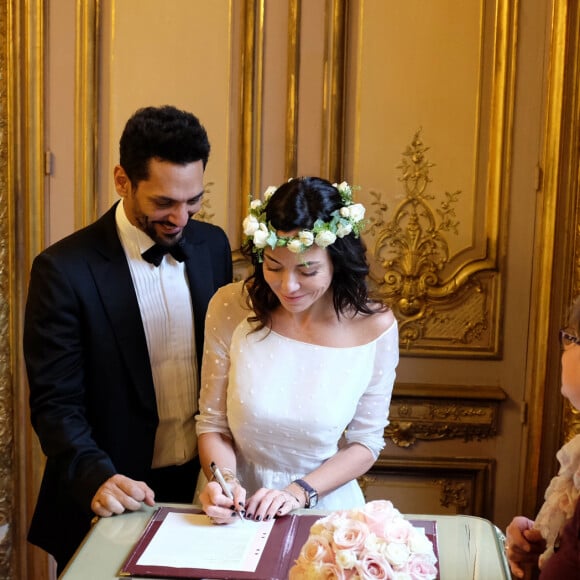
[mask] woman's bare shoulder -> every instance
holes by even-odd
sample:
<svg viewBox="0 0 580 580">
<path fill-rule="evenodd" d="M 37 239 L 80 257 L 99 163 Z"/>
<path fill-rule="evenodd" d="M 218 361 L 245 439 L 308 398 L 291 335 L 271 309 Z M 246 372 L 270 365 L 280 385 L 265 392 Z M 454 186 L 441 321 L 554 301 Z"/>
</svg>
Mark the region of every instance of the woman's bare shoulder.
<svg viewBox="0 0 580 580">
<path fill-rule="evenodd" d="M 359 313 L 355 318 L 351 320 L 351 330 L 359 336 L 359 343 L 365 343 L 374 340 L 380 337 L 396 325 L 396 320 L 392 309 L 382 307 L 379 303 L 373 309 L 373 314 L 365 314 Z"/>
</svg>

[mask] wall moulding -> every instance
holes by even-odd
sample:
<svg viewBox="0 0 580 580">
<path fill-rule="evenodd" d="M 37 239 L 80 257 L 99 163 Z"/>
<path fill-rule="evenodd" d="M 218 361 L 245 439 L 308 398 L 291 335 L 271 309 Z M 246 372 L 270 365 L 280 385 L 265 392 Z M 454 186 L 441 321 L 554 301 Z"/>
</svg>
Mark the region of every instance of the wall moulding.
<svg viewBox="0 0 580 580">
<path fill-rule="evenodd" d="M 390 408 L 389 423 L 385 430 L 385 437 L 399 447 L 406 448 L 411 447 L 418 441 L 436 441 L 460 438 L 466 441 L 487 439 L 496 435 L 501 402 L 506 399 L 506 394 L 500 387 L 464 387 L 433 385 L 396 384 Z"/>
<path fill-rule="evenodd" d="M 502 356 L 503 262 L 510 195 L 509 189 L 516 66 L 517 5 L 507 0 L 494 0 L 470 3 L 455 3 L 456 16 L 466 34 L 460 34 L 442 17 L 436 3 L 420 4 L 421 18 L 416 18 L 417 3 L 404 3 L 395 10 L 390 3 L 372 1 L 355 4 L 348 23 L 351 32 L 345 150 L 345 174 L 353 173 L 351 182 L 362 186 L 357 199 L 366 205 L 373 220 L 364 235 L 368 245 L 373 279 L 379 295 L 392 306 L 400 323 L 402 356 L 416 356 L 496 359 Z M 401 58 L 398 48 L 412 37 L 414 46 Z M 405 77 L 405 98 L 391 89 Z M 442 37 L 434 43 L 433 29 Z M 379 31 L 379 22 L 388 29 Z M 414 74 L 402 76 L 411 68 Z"/>
<path fill-rule="evenodd" d="M 381 455 L 370 471 L 358 479 L 359 483 L 367 501 L 389 497 L 397 493 L 397 487 L 422 489 L 423 493 L 412 494 L 412 498 L 407 506 L 404 499 L 396 498 L 396 506 L 404 513 L 466 514 L 490 519 L 492 515 L 493 495 L 493 480 L 495 472 L 495 463 L 493 459 L 470 458 L 442 458 L 438 457 L 420 458 L 389 458 Z M 416 502 L 421 499 L 430 497 L 434 498 L 423 506 Z"/>
</svg>

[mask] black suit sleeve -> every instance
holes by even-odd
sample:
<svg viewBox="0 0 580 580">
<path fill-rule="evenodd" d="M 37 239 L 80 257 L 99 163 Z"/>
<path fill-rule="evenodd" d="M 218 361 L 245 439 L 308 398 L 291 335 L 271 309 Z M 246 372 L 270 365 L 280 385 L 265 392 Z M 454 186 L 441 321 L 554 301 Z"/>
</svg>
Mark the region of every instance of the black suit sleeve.
<svg viewBox="0 0 580 580">
<path fill-rule="evenodd" d="M 82 342 L 84 334 L 91 329 L 84 328 L 80 301 L 68 274 L 49 253 L 43 253 L 35 259 L 32 269 L 24 325 L 24 352 L 30 388 L 30 404 L 32 424 L 39 438 L 43 451 L 58 473 L 60 481 L 67 491 L 86 509 L 99 486 L 116 472 L 111 459 L 95 443 L 87 414 L 85 380 L 85 355 Z"/>
</svg>

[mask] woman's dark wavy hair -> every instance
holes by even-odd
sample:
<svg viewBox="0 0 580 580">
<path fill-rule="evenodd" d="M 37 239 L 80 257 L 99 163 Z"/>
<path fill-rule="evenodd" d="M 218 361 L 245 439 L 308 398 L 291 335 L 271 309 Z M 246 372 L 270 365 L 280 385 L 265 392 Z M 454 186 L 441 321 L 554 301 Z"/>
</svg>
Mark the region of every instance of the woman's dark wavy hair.
<svg viewBox="0 0 580 580">
<path fill-rule="evenodd" d="M 301 177 L 282 184 L 270 198 L 266 208 L 266 220 L 278 231 L 287 232 L 303 229 L 312 229 L 317 219 L 330 222 L 332 212 L 344 206 L 340 193 L 329 181 L 316 177 Z M 369 266 L 366 257 L 366 245 L 362 239 L 350 234 L 340 238 L 326 248 L 333 264 L 332 290 L 334 307 L 337 317 L 349 313 L 374 314 L 378 309 L 371 307 L 367 284 Z M 253 243 L 251 239 L 241 248 L 244 256 L 253 263 L 253 273 L 244 281 L 248 294 L 248 303 L 256 314 L 248 319 L 252 322 L 258 322 L 258 329 L 271 326 L 271 314 L 280 302 L 265 280 L 263 270 L 263 264 L 253 250 Z"/>
</svg>

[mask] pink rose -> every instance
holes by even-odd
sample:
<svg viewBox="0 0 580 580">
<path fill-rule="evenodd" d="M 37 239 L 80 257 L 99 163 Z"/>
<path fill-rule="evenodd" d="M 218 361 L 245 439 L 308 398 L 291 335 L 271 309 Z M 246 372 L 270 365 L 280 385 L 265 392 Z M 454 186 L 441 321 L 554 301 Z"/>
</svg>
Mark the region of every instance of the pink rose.
<svg viewBox="0 0 580 580">
<path fill-rule="evenodd" d="M 385 558 L 378 554 L 365 552 L 362 556 L 358 568 L 359 575 L 361 580 L 392 580 L 394 577 L 394 572 L 392 568 Z"/>
<path fill-rule="evenodd" d="M 407 568 L 407 570 L 412 580 L 432 580 L 436 578 L 437 574 L 437 569 L 433 562 L 433 556 L 426 554 L 413 554 L 410 559 Z"/>
<path fill-rule="evenodd" d="M 334 556 L 330 545 L 327 539 L 319 535 L 310 536 L 301 549 L 300 553 L 299 560 L 306 562 L 334 562 Z"/>
<path fill-rule="evenodd" d="M 368 536 L 369 532 L 368 526 L 364 522 L 354 519 L 346 520 L 335 521 L 336 526 L 333 534 L 332 541 L 336 549 L 341 550 L 353 550 L 357 551 L 362 549 Z"/>
<path fill-rule="evenodd" d="M 407 543 L 413 530 L 413 527 L 411 523 L 401 517 L 389 522 L 385 527 L 383 536 L 388 542 Z"/>
<path fill-rule="evenodd" d="M 394 507 L 391 501 L 385 500 L 370 501 L 366 504 L 362 511 L 370 531 L 374 533 L 378 536 L 383 536 L 385 528 L 395 517 L 400 517 L 401 515 L 399 511 Z"/>
</svg>

